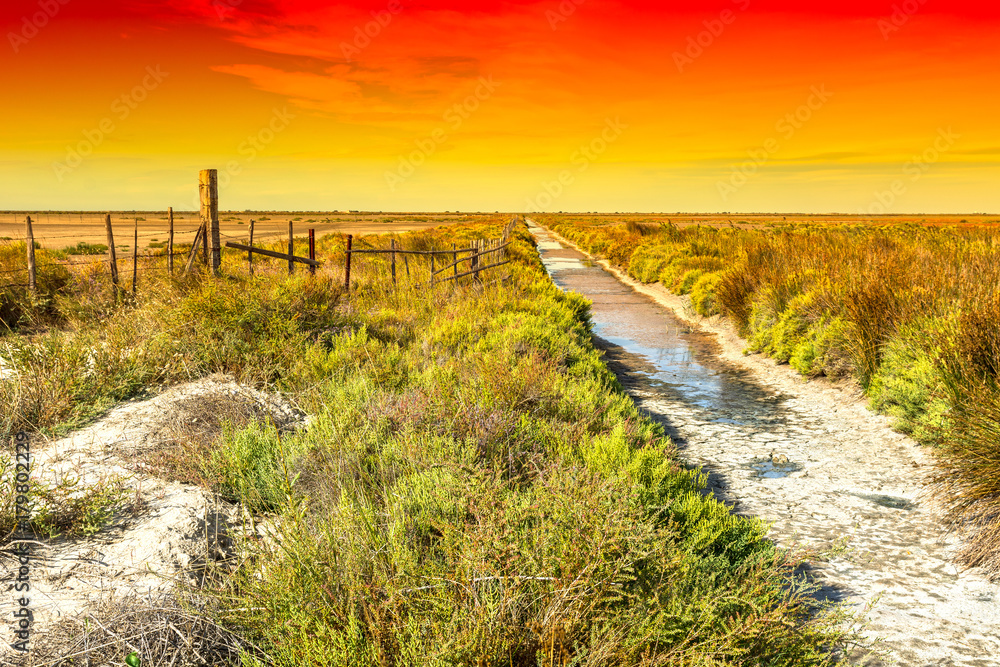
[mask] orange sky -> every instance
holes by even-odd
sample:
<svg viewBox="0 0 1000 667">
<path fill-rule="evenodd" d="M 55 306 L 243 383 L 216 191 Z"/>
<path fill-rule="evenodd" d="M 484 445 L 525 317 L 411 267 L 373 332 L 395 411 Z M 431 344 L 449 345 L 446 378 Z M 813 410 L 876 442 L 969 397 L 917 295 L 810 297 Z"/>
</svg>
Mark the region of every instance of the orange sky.
<svg viewBox="0 0 1000 667">
<path fill-rule="evenodd" d="M 331 3 L 312 0 L 6 0 L 0 12 L 6 40 L 0 49 L 0 80 L 6 93 L 0 127 L 0 209 L 194 209 L 199 168 L 219 168 L 224 209 L 296 209 L 576 211 L 1000 212 L 1000 125 L 997 121 L 1000 9 L 994 4 L 936 0 L 800 3 L 787 0 L 724 0 L 680 3 L 639 0 L 490 1 L 394 0 Z"/>
</svg>

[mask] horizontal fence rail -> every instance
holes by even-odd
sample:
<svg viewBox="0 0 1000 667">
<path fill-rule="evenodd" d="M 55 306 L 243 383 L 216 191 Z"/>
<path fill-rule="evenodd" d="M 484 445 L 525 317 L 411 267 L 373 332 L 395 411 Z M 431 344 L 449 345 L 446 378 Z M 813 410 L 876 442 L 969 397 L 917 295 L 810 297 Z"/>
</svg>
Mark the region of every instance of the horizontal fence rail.
<svg viewBox="0 0 1000 667">
<path fill-rule="evenodd" d="M 312 267 L 317 267 L 322 266 L 322 262 L 317 261 L 313 259 L 263 249 L 247 245 L 231 242 L 226 242 L 225 247 L 262 255 L 269 257 L 308 265 Z"/>
<path fill-rule="evenodd" d="M 54 267 L 90 266 L 106 263 L 112 287 L 116 300 L 129 291 L 135 296 L 139 275 L 164 270 L 163 266 L 152 266 L 155 259 L 164 258 L 166 274 L 174 276 L 176 267 L 186 278 L 199 264 L 216 276 L 220 274 L 223 247 L 244 253 L 250 275 L 254 275 L 254 256 L 288 261 L 289 273 L 293 273 L 297 264 L 306 265 L 313 276 L 324 263 L 316 259 L 315 229 L 308 229 L 308 257 L 295 255 L 294 220 L 287 223 L 288 253 L 254 246 L 255 238 L 283 236 L 284 232 L 276 224 L 262 225 L 259 220 L 249 219 L 249 242 L 221 232 L 218 202 L 217 171 L 205 169 L 199 173 L 200 214 L 200 224 L 192 230 L 176 230 L 174 209 L 168 208 L 163 218 L 165 231 L 139 231 L 139 222 L 149 225 L 147 218 L 134 215 L 121 219 L 121 214 L 102 214 L 106 244 L 80 240 L 80 235 L 43 236 L 43 240 L 60 239 L 78 239 L 77 244 L 58 252 L 71 257 L 89 257 L 85 259 L 56 259 L 47 253 L 36 256 L 37 221 L 28 215 L 24 219 L 25 266 L 1 271 L 0 276 L 10 276 L 12 282 L 0 284 L 0 291 L 9 288 L 26 288 L 33 293 L 39 292 L 38 273 Z M 393 286 L 398 286 L 397 259 L 401 258 L 407 283 L 411 280 L 411 259 L 423 258 L 429 262 L 430 286 L 451 282 L 472 276 L 476 285 L 483 286 L 482 273 L 511 263 L 506 254 L 518 218 L 514 217 L 507 224 L 500 238 L 478 240 L 463 248 L 421 250 L 401 248 L 395 238 L 389 239 L 390 248 L 354 248 L 354 235 L 346 234 L 344 288 L 350 291 L 352 256 L 357 255 L 390 256 L 389 268 Z M 128 231 L 131 248 L 126 244 L 117 247 L 114 227 L 125 221 L 130 222 Z M 152 239 L 149 248 L 140 253 L 139 242 Z M 129 280 L 127 271 L 131 271 L 131 291 L 124 284 Z M 425 284 L 413 274 L 414 286 Z M 188 214 L 179 214 L 178 219 L 190 221 Z M 119 261 L 125 264 L 123 274 L 119 270 Z M 177 244 L 178 236 L 190 239 Z M 3 241 L 22 242 L 6 237 Z M 175 257 L 182 257 L 175 267 Z M 148 215 L 160 212 L 141 212 Z"/>
<path fill-rule="evenodd" d="M 396 239 L 390 239 L 390 248 L 367 248 L 361 249 L 353 247 L 353 236 L 348 235 L 345 253 L 345 290 L 351 290 L 351 274 L 352 256 L 359 255 L 389 256 L 390 260 L 389 266 L 391 279 L 394 286 L 398 286 L 397 265 L 397 256 L 402 257 L 407 279 L 411 278 L 408 257 L 423 257 L 430 260 L 430 282 L 420 284 L 433 286 L 472 276 L 476 284 L 482 285 L 482 273 L 512 263 L 506 256 L 506 252 L 512 243 L 511 238 L 516 221 L 516 217 L 505 227 L 502 238 L 477 240 L 470 247 L 435 250 L 408 250 L 396 246 Z M 439 268 L 436 259 L 442 256 L 449 257 L 452 261 Z M 444 278 L 438 278 L 443 274 L 450 271 L 454 274 Z M 458 270 L 461 264 L 467 264 L 468 268 L 463 271 Z M 486 264 L 491 259 L 496 261 Z"/>
</svg>

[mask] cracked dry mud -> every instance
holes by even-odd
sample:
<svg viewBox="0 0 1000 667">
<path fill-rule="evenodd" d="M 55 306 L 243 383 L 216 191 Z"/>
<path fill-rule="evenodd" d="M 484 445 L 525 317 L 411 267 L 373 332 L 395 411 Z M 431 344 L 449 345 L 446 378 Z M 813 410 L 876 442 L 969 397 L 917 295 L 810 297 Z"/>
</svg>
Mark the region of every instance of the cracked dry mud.
<svg viewBox="0 0 1000 667">
<path fill-rule="evenodd" d="M 862 609 L 874 601 L 867 634 L 884 638 L 891 664 L 977 666 L 1000 665 L 1000 586 L 990 583 L 980 571 L 961 571 L 951 560 L 961 538 L 949 532 L 926 497 L 922 480 L 931 467 L 930 454 L 907 437 L 892 430 L 887 419 L 869 411 L 855 386 L 818 381 L 805 382 L 793 370 L 758 355 L 744 356 L 744 344 L 724 321 L 697 317 L 684 300 L 658 286 L 640 285 L 602 262 L 597 262 L 555 233 L 532 226 L 542 259 L 556 284 L 591 299 L 596 342 L 604 350 L 608 364 L 637 403 L 666 428 L 686 461 L 704 468 L 712 491 L 738 512 L 773 522 L 770 535 L 781 547 L 807 547 L 832 553 L 811 567 L 826 597 Z M 863 664 L 885 664 L 870 657 Z"/>
</svg>

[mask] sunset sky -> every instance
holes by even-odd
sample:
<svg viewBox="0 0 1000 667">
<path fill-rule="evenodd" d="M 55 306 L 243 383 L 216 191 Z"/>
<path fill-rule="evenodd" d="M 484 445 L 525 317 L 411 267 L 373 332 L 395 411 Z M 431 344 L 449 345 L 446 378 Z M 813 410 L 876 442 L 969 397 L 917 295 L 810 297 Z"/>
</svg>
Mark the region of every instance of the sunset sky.
<svg viewBox="0 0 1000 667">
<path fill-rule="evenodd" d="M 0 209 L 195 209 L 198 169 L 219 168 L 223 209 L 736 212 L 1000 212 L 1000 3 L 931 0 L 899 2 L 748 0 L 657 2 L 642 0 L 485 1 L 421 0 L 322 2 L 311 0 L 4 0 L 2 8 L 0 163 Z"/>
</svg>

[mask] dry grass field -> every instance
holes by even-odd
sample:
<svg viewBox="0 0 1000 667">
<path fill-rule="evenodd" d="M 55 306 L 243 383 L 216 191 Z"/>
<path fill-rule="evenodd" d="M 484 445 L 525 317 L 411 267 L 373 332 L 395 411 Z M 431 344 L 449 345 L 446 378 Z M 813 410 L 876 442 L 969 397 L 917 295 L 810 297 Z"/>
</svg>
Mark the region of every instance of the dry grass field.
<svg viewBox="0 0 1000 667">
<path fill-rule="evenodd" d="M 287 235 L 289 221 L 293 222 L 296 235 L 305 235 L 308 229 L 315 229 L 318 236 L 334 233 L 351 233 L 357 235 L 426 230 L 444 224 L 464 223 L 487 219 L 486 215 L 466 214 L 295 212 L 220 212 L 221 231 L 224 240 L 242 240 L 248 238 L 249 220 L 255 220 L 255 239 L 267 240 Z M 35 240 L 45 249 L 62 250 L 81 243 L 106 245 L 105 212 L 0 212 L 0 240 L 22 241 L 25 235 L 25 217 L 31 215 Z M 168 216 L 166 211 L 119 212 L 111 212 L 117 246 L 131 248 L 135 222 L 138 218 L 140 250 L 167 241 Z M 177 243 L 191 242 L 200 223 L 198 212 L 175 212 L 175 239 Z"/>
<path fill-rule="evenodd" d="M 696 226 L 749 228 L 807 224 L 842 225 L 864 224 L 870 226 L 881 226 L 907 224 L 917 224 L 931 226 L 974 225 L 1000 224 L 1000 217 L 993 215 L 945 215 L 929 214 L 868 216 L 829 214 L 820 215 L 810 214 L 694 214 L 685 213 L 665 214 L 620 213 L 612 214 L 588 214 L 559 215 L 559 217 L 584 222 L 612 224 L 625 223 L 630 220 L 653 224 L 672 224 L 680 228 Z"/>
<path fill-rule="evenodd" d="M 318 236 L 333 233 L 349 233 L 360 235 L 427 230 L 440 225 L 484 221 L 490 216 L 476 213 L 272 212 L 220 212 L 223 240 L 244 240 L 248 237 L 249 221 L 255 219 L 255 239 L 272 240 L 286 235 L 289 221 L 293 222 L 296 235 L 305 235 L 308 229 L 315 229 Z M 863 223 L 873 225 L 918 224 L 932 226 L 1000 224 L 996 216 L 952 216 L 930 215 L 862 217 L 846 215 L 772 215 L 764 214 L 704 215 L 682 214 L 646 215 L 630 214 L 590 215 L 578 216 L 594 222 L 613 223 L 640 218 L 645 222 L 673 224 L 681 228 L 696 226 L 749 228 L 805 224 L 828 224 L 832 226 Z M 9 211 L 0 213 L 0 240 L 24 240 L 26 215 L 32 217 L 35 240 L 41 247 L 51 250 L 63 250 L 79 244 L 106 244 L 105 212 L 47 212 Z M 166 242 L 168 219 L 166 211 L 111 212 L 118 247 L 130 249 L 136 218 L 139 226 L 140 250 Z M 191 242 L 201 221 L 197 212 L 175 212 L 175 239 L 177 243 Z"/>
</svg>

